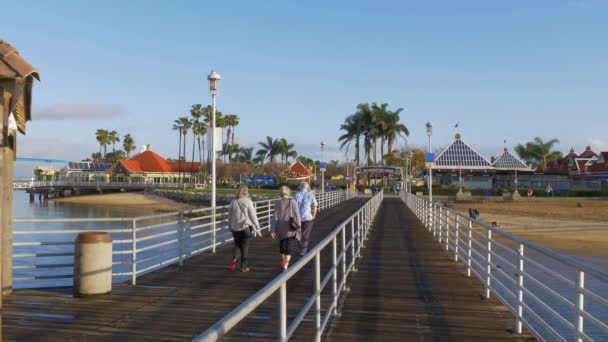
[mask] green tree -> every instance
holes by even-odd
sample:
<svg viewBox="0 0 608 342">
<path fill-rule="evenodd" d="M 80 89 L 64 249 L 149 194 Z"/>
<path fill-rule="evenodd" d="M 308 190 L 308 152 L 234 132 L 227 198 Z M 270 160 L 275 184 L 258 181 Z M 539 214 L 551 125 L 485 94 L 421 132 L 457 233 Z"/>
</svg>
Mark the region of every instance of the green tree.
<svg viewBox="0 0 608 342">
<path fill-rule="evenodd" d="M 136 149 L 135 142 L 131 135 L 132 134 L 126 134 L 123 138 L 123 147 L 126 152 L 127 156 L 127 158 L 130 158 L 131 152 L 132 151 L 133 151 Z"/>
<path fill-rule="evenodd" d="M 362 123 L 362 119 L 360 114 L 356 113 L 351 115 L 346 118 L 344 123 L 340 126 L 340 130 L 346 132 L 339 137 L 338 141 L 341 142 L 340 149 L 346 148 L 346 153 L 347 155 L 351 144 L 354 142 L 355 152 L 355 164 L 360 166 L 360 141 L 361 137 L 364 133 L 364 127 Z"/>
<path fill-rule="evenodd" d="M 247 148 L 242 147 L 244 148 L 240 148 L 238 152 L 237 159 L 239 162 L 246 163 L 251 165 L 254 164 L 254 155 L 253 151 L 254 149 L 253 147 Z"/>
<path fill-rule="evenodd" d="M 199 157 L 200 160 L 201 150 L 200 136 L 199 134 L 201 130 L 200 120 L 204 113 L 203 108 L 201 104 L 195 104 L 191 106 L 190 112 L 191 118 L 192 116 L 191 123 L 192 131 L 193 135 L 192 146 L 192 156 L 191 160 L 192 164 L 194 163 L 195 153 L 196 148 L 195 147 L 197 139 L 198 137 Z"/>
<path fill-rule="evenodd" d="M 281 161 L 288 165 L 288 159 L 291 158 L 295 158 L 297 157 L 297 153 L 295 150 L 295 145 L 291 143 L 288 142 L 285 138 L 281 138 L 279 141 L 279 152 L 281 156 Z"/>
<path fill-rule="evenodd" d="M 558 151 L 553 151 L 553 146 L 559 143 L 559 139 L 552 139 L 545 141 L 539 137 L 535 137 L 532 141 L 528 142 L 524 145 L 520 144 L 516 145 L 514 149 L 518 156 L 529 164 L 534 168 L 542 171 L 547 167 L 548 163 L 558 159 L 562 157 L 562 153 Z"/>
<path fill-rule="evenodd" d="M 96 139 L 100 145 L 100 156 L 102 153 L 102 147 L 103 149 L 103 155 L 105 158 L 106 151 L 106 147 L 109 141 L 108 136 L 108 130 L 102 129 L 98 129 L 95 134 L 96 135 Z"/>
<path fill-rule="evenodd" d="M 115 144 L 118 142 L 120 142 L 120 138 L 118 132 L 114 130 L 108 132 L 108 142 L 112 144 L 112 152 L 115 152 Z"/>
<path fill-rule="evenodd" d="M 106 162 L 109 163 L 114 163 L 119 160 L 122 160 L 126 158 L 125 153 L 124 151 L 120 150 L 116 150 L 112 152 L 111 152 L 106 155 Z"/>
<path fill-rule="evenodd" d="M 280 155 L 280 143 L 278 139 L 274 139 L 268 135 L 265 142 L 259 142 L 260 148 L 257 152 L 257 156 L 264 156 L 264 159 L 268 159 L 271 163 L 275 163 L 277 155 Z"/>
</svg>

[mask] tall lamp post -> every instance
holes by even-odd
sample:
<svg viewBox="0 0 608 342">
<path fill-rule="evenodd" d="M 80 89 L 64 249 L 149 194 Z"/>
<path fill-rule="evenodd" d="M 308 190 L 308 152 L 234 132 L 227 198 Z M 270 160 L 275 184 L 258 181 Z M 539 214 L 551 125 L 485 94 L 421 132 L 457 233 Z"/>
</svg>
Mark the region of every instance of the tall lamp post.
<svg viewBox="0 0 608 342">
<path fill-rule="evenodd" d="M 433 217 L 432 210 L 433 206 L 432 201 L 433 201 L 432 196 L 432 164 L 429 164 L 428 171 L 428 178 L 429 200 L 429 221 L 432 228 L 433 222 Z M 431 138 L 432 134 L 432 124 L 429 120 L 426 125 L 426 130 L 428 137 L 428 153 L 431 154 L 432 152 Z M 435 161 L 431 161 L 429 162 L 433 162 Z"/>
<path fill-rule="evenodd" d="M 211 145 L 212 151 L 211 155 L 212 159 L 211 180 L 211 205 L 213 212 L 213 241 L 212 252 L 215 253 L 216 239 L 216 219 L 215 215 L 216 199 L 216 131 L 215 133 L 216 125 L 216 100 L 219 90 L 220 75 L 216 72 L 212 70 L 208 76 L 209 88 L 209 93 L 212 99 L 212 125 L 211 138 L 212 142 Z"/>
<path fill-rule="evenodd" d="M 408 178 L 409 187 L 408 191 L 411 193 L 412 188 L 413 172 L 413 152 L 410 150 L 408 154 L 409 154 L 409 180 Z"/>
<path fill-rule="evenodd" d="M 325 169 L 323 168 L 321 168 L 322 192 L 323 194 L 325 191 L 325 186 L 324 177 Z M 325 144 L 322 140 L 321 145 L 321 149 L 322 155 L 321 162 L 324 163 L 324 152 Z"/>
</svg>

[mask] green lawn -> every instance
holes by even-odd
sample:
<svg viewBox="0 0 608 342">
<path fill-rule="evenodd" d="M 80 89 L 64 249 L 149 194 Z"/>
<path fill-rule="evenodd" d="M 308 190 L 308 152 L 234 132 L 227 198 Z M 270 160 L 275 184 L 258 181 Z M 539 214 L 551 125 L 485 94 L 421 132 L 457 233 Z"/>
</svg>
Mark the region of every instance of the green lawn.
<svg viewBox="0 0 608 342">
<path fill-rule="evenodd" d="M 250 194 L 254 196 L 279 196 L 279 190 L 277 189 L 250 189 Z M 218 194 L 234 194 L 236 193 L 236 189 L 228 188 L 217 188 L 216 190 Z M 208 193 L 211 191 L 208 189 L 190 189 L 186 191 L 197 192 Z"/>
</svg>

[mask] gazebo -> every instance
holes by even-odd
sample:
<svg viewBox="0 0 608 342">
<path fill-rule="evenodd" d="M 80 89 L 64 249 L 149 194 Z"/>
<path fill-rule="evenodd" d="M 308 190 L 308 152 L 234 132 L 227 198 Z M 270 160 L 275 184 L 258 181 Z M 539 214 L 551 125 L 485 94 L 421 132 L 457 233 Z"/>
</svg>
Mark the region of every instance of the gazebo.
<svg viewBox="0 0 608 342">
<path fill-rule="evenodd" d="M 518 185 L 518 180 L 517 176 L 518 172 L 528 173 L 532 173 L 534 171 L 518 158 L 511 154 L 506 147 L 505 147 L 502 153 L 495 157 L 492 163 L 496 171 L 496 175 L 514 173 L 514 179 L 513 177 L 515 191 L 517 191 Z"/>
<path fill-rule="evenodd" d="M 437 184 L 448 187 L 453 185 L 455 176 L 457 176 L 459 189 L 462 190 L 464 185 L 463 178 L 463 171 L 469 179 L 467 185 L 471 188 L 487 188 L 492 185 L 489 171 L 494 169 L 491 163 L 473 148 L 462 141 L 460 133 L 455 135 L 454 141 L 440 153 L 435 157 L 435 164 L 433 167 L 433 179 Z"/>
<path fill-rule="evenodd" d="M 0 106 L 2 117 L 2 132 L 0 154 L 0 173 L 1 177 L 0 196 L 1 200 L 0 225 L 2 230 L 1 259 L 1 292 L 6 293 L 12 292 L 12 248 L 13 234 L 12 227 L 13 197 L 13 171 L 17 147 L 17 139 L 16 130 L 25 135 L 27 121 L 31 120 L 32 91 L 34 79 L 39 79 L 38 71 L 25 60 L 21 56 L 16 48 L 0 39 Z M 14 126 L 9 124 L 10 120 L 14 120 Z"/>
<path fill-rule="evenodd" d="M 307 180 L 305 181 L 309 181 L 313 174 L 310 170 L 299 161 L 295 161 L 289 168 L 282 173 L 282 176 L 286 178 L 287 181 L 294 181 L 292 182 Z"/>
</svg>

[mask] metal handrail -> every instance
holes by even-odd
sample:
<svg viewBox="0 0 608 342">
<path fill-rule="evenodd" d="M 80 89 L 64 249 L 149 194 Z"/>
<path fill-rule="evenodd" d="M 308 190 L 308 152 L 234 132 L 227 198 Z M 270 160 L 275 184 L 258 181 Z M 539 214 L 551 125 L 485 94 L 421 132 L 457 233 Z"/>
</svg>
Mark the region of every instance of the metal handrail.
<svg viewBox="0 0 608 342">
<path fill-rule="evenodd" d="M 458 211 L 438 203 L 434 203 L 409 193 L 402 193 L 402 199 L 433 235 L 439 237 L 439 242 L 454 253 L 454 260 L 458 262 L 458 255 L 466 267 L 468 276 L 475 272 L 485 288 L 485 297 L 489 298 L 491 293 L 495 294 L 515 316 L 515 330 L 520 335 L 524 324 L 538 339 L 554 338 L 565 340 L 575 337 L 577 341 L 593 340 L 588 329 L 594 328 L 600 339 L 608 337 L 607 317 L 597 317 L 590 311 L 608 312 L 608 301 L 593 288 L 585 285 L 585 277 L 589 276 L 605 289 L 608 289 L 608 274 L 578 261 L 501 230 L 482 221 L 473 219 Z M 575 280 L 571 280 L 558 269 L 539 261 L 533 260 L 528 252 L 524 256 L 524 250 L 534 251 L 551 261 L 575 270 L 577 276 Z M 494 235 L 500 236 L 517 246 L 514 254 L 505 243 L 497 242 Z M 549 283 L 538 275 L 558 280 L 561 288 L 551 287 Z M 516 270 L 514 277 L 500 268 L 499 262 Z M 566 337 L 560 327 L 573 335 Z M 513 298 L 513 302 L 506 301 L 505 294 Z M 465 234 L 466 240 L 460 239 L 459 233 Z M 498 245 L 502 250 L 492 249 L 492 245 Z M 513 262 L 509 261 L 510 256 L 517 258 Z M 466 250 L 466 254 L 459 252 L 459 248 Z M 593 302 L 585 301 L 587 295 Z M 574 296 L 563 291 L 574 292 Z M 558 305 L 552 305 L 554 300 Z"/>
<path fill-rule="evenodd" d="M 13 243 L 13 247 L 20 250 L 13 255 L 14 270 L 33 270 L 25 275 L 15 274 L 13 280 L 20 281 L 65 279 L 71 265 L 65 258 L 73 255 L 73 238 L 66 237 L 89 231 L 103 231 L 113 235 L 115 256 L 113 273 L 114 277 L 130 277 L 131 284 L 136 284 L 137 277 L 147 272 L 175 263 L 181 263 L 192 256 L 209 251 L 215 252 L 215 248 L 226 244 L 233 240 L 227 226 L 227 212 L 229 206 L 224 205 L 213 208 L 200 208 L 176 211 L 167 213 L 131 217 L 111 218 L 64 218 L 42 219 L 14 219 L 15 228 L 14 234 L 17 239 Z M 321 210 L 325 210 L 355 196 L 351 190 L 315 194 Z M 262 200 L 253 202 L 263 229 L 269 229 L 274 209 L 274 200 Z M 58 264 L 65 269 L 60 273 L 36 272 L 36 266 L 42 263 L 46 269 Z M 44 229 L 19 229 L 19 225 L 27 224 L 31 225 L 39 223 L 50 223 L 51 227 Z M 79 226 L 79 224 L 105 225 L 109 224 L 115 227 L 97 227 L 91 228 Z M 56 263 L 49 263 L 49 257 L 63 257 Z M 75 225 L 74 230 L 61 225 L 63 224 Z M 27 283 L 24 287 L 34 286 L 37 284 Z M 123 258 L 130 256 L 129 261 Z M 129 270 L 124 268 L 130 264 Z"/>
<path fill-rule="evenodd" d="M 371 226 L 383 198 L 382 190 L 369 200 L 353 214 L 337 226 L 320 242 L 286 271 L 278 276 L 255 294 L 249 298 L 212 326 L 192 340 L 197 341 L 216 341 L 228 332 L 270 298 L 273 294 L 278 293 L 278 309 L 279 315 L 276 328 L 278 341 L 288 341 L 310 310 L 314 307 L 315 341 L 319 341 L 332 316 L 338 314 L 338 300 L 341 294 L 346 288 L 346 283 L 350 273 L 355 270 L 356 259 L 361 257 L 361 248 Z M 313 292 L 289 325 L 287 321 L 287 282 L 314 259 L 314 266 Z M 332 250 L 331 266 L 325 275 L 321 278 L 321 254 L 329 245 Z M 322 317 L 321 304 L 321 292 L 330 284 L 332 285 L 331 302 L 327 305 L 325 317 Z M 347 227 L 350 226 L 350 239 L 346 243 Z M 338 279 L 338 269 L 341 265 L 342 279 Z M 341 240 L 341 247 L 338 253 L 338 241 Z M 346 265 L 347 257 L 350 257 L 350 264 Z"/>
</svg>

